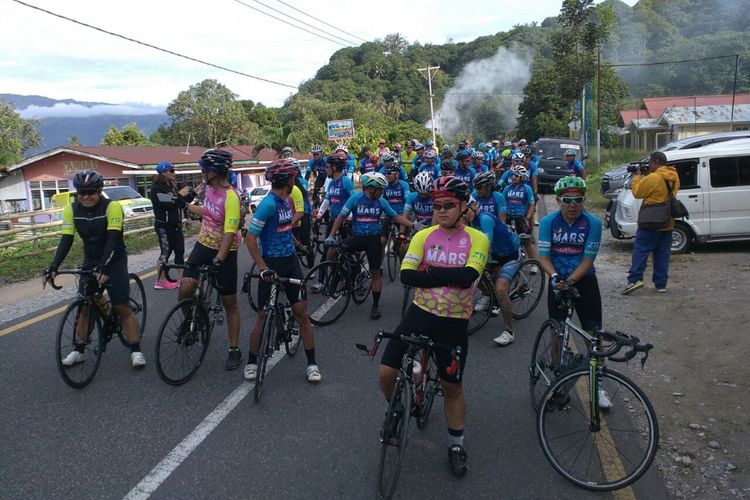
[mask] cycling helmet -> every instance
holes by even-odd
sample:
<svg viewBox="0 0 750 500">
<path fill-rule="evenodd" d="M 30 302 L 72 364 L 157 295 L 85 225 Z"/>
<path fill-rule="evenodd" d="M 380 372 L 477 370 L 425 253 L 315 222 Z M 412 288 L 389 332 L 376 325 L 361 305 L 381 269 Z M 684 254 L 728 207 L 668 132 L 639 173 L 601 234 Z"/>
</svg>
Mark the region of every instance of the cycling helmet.
<svg viewBox="0 0 750 500">
<path fill-rule="evenodd" d="M 528 173 L 526 168 L 521 165 L 517 165 L 511 168 L 511 175 L 514 176 L 521 177 L 519 178 L 524 179 L 526 178 Z"/>
<path fill-rule="evenodd" d="M 227 151 L 219 149 L 207 149 L 202 155 L 198 163 L 204 172 L 211 172 L 225 176 L 232 164 L 232 154 Z"/>
<path fill-rule="evenodd" d="M 441 157 L 446 158 L 453 158 L 454 154 L 452 150 L 449 148 L 447 148 L 443 150 L 441 154 Z"/>
<path fill-rule="evenodd" d="M 483 153 L 480 151 L 476 151 L 471 154 L 473 159 L 484 159 L 484 153 Z"/>
<path fill-rule="evenodd" d="M 532 148 L 527 146 L 528 147 L 523 148 L 521 152 L 525 155 L 523 156 L 530 156 L 534 153 L 533 152 Z"/>
<path fill-rule="evenodd" d="M 338 144 L 335 150 L 336 151 L 343 151 L 346 153 L 348 153 L 348 148 L 347 146 L 343 144 Z"/>
<path fill-rule="evenodd" d="M 433 183 L 433 178 L 431 174 L 427 171 L 423 171 L 416 175 L 413 182 L 415 191 L 421 194 L 428 194 L 432 192 L 434 188 Z"/>
<path fill-rule="evenodd" d="M 424 145 L 418 142 L 415 142 L 414 145 L 414 149 L 417 150 L 424 149 Z"/>
<path fill-rule="evenodd" d="M 436 158 L 437 156 L 434 150 L 428 150 L 423 153 L 422 158 L 425 159 Z"/>
<path fill-rule="evenodd" d="M 456 160 L 461 161 L 467 158 L 470 158 L 470 155 L 465 151 L 461 151 L 459 150 L 456 154 L 455 156 Z"/>
<path fill-rule="evenodd" d="M 296 176 L 297 172 L 294 166 L 294 162 L 289 158 L 283 158 L 275 161 L 266 167 L 264 178 L 273 183 L 283 182 Z"/>
<path fill-rule="evenodd" d="M 480 142 L 477 147 L 479 150 L 483 150 L 487 147 L 486 143 L 482 142 Z"/>
<path fill-rule="evenodd" d="M 87 169 L 77 172 L 74 177 L 73 182 L 74 187 L 78 190 L 81 189 L 96 189 L 103 186 L 103 177 L 96 171 Z"/>
<path fill-rule="evenodd" d="M 567 149 L 564 153 L 565 156 L 570 156 L 568 155 L 575 157 L 577 154 L 575 150 L 576 149 L 569 148 L 571 149 Z"/>
<path fill-rule="evenodd" d="M 320 145 L 313 145 L 310 151 L 313 154 L 322 154 L 323 150 L 322 146 Z"/>
<path fill-rule="evenodd" d="M 400 143 L 394 143 L 392 146 L 393 151 L 394 150 L 399 151 L 401 150 L 401 146 Z"/>
<path fill-rule="evenodd" d="M 494 173 L 490 171 L 486 171 L 478 174 L 475 177 L 473 183 L 476 188 L 487 185 L 494 185 L 495 181 L 495 177 Z"/>
<path fill-rule="evenodd" d="M 500 142 L 499 140 L 492 140 L 492 144 L 495 145 L 499 146 Z"/>
<path fill-rule="evenodd" d="M 288 153 L 292 154 L 294 151 L 292 147 L 287 146 L 282 149 L 282 154 L 284 153 Z"/>
<path fill-rule="evenodd" d="M 392 163 L 388 164 L 386 164 L 384 168 L 384 172 L 387 174 L 398 173 L 396 174 L 400 173 L 400 167 Z"/>
<path fill-rule="evenodd" d="M 503 147 L 508 148 L 512 147 L 512 143 L 511 141 L 507 141 L 503 143 Z"/>
<path fill-rule="evenodd" d="M 348 162 L 348 158 L 345 152 L 338 150 L 327 157 L 327 161 L 331 168 L 338 171 L 343 171 L 346 167 Z"/>
<path fill-rule="evenodd" d="M 295 158 L 291 157 L 287 159 L 290 164 L 295 170 L 297 174 L 299 174 L 301 169 L 299 161 Z"/>
<path fill-rule="evenodd" d="M 579 189 L 584 196 L 586 192 L 586 183 L 582 178 L 574 176 L 566 176 L 557 181 L 554 188 L 555 193 L 558 197 L 562 195 L 563 192 L 569 189 Z"/>
<path fill-rule="evenodd" d="M 434 190 L 431 195 L 433 199 L 443 197 L 451 197 L 456 199 L 459 201 L 469 201 L 470 189 L 468 184 L 459 178 L 451 176 L 443 176 L 436 181 Z"/>
<path fill-rule="evenodd" d="M 395 161 L 396 159 L 395 155 L 393 153 L 389 152 L 385 152 L 380 158 L 384 164 Z"/>
<path fill-rule="evenodd" d="M 363 190 L 364 189 L 371 187 L 378 189 L 384 189 L 388 184 L 386 177 L 382 174 L 378 172 L 369 173 L 363 174 L 361 180 Z"/>
<path fill-rule="evenodd" d="M 524 154 L 521 152 L 517 152 L 512 155 L 512 160 L 519 162 L 522 162 L 524 159 Z"/>
<path fill-rule="evenodd" d="M 450 161 L 445 161 L 441 166 L 441 170 L 444 172 L 451 171 L 452 173 L 455 169 L 455 166 L 453 162 L 454 161 L 448 160 Z"/>
<path fill-rule="evenodd" d="M 466 145 L 466 141 L 462 140 L 458 142 L 458 148 L 461 149 L 465 147 Z"/>
<path fill-rule="evenodd" d="M 433 147 L 434 145 L 433 141 L 428 139 L 428 140 L 425 141 L 424 144 L 425 147 Z"/>
<path fill-rule="evenodd" d="M 519 146 L 521 144 L 525 145 L 527 143 L 526 139 L 523 138 L 518 141 Z"/>
<path fill-rule="evenodd" d="M 502 157 L 505 158 L 509 158 L 511 154 L 511 150 L 509 149 L 505 149 L 501 154 Z"/>
</svg>

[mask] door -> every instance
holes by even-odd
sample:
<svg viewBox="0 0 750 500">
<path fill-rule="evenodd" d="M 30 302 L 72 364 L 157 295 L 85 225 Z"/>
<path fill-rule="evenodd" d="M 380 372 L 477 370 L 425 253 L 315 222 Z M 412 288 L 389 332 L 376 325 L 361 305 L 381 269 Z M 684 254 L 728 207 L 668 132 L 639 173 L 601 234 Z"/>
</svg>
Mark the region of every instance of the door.
<svg viewBox="0 0 750 500">
<path fill-rule="evenodd" d="M 689 212 L 689 220 L 696 228 L 699 236 L 708 233 L 710 226 L 709 222 L 705 217 L 705 199 L 704 190 L 705 186 L 701 186 L 699 180 L 699 161 L 695 159 L 676 161 L 673 165 L 677 171 L 680 182 L 680 188 L 677 195 L 678 199 L 683 202 Z"/>
<path fill-rule="evenodd" d="M 709 214 L 711 222 L 711 237 L 718 237 L 750 234 L 750 155 L 740 155 L 742 156 L 721 157 L 709 158 L 708 165 L 710 186 L 708 191 L 709 203 Z"/>
</svg>

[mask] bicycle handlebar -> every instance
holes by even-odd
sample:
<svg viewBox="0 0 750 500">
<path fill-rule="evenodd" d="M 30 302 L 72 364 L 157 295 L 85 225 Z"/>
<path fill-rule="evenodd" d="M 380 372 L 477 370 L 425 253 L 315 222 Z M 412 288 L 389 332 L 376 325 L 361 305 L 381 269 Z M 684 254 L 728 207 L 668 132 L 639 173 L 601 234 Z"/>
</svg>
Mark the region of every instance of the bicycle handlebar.
<svg viewBox="0 0 750 500">
<path fill-rule="evenodd" d="M 283 284 L 302 285 L 304 281 L 299 279 L 283 277 L 276 275 L 272 282 L 272 283 L 277 284 Z M 259 274 L 248 274 L 247 277 L 251 278 L 255 278 L 263 280 L 264 278 Z"/>
<path fill-rule="evenodd" d="M 614 332 L 600 331 L 595 333 L 596 337 L 608 341 L 616 342 L 615 344 L 600 355 L 609 359 L 615 362 L 626 362 L 634 358 L 640 352 L 645 354 L 641 359 L 641 367 L 643 368 L 649 356 L 650 350 L 653 349 L 653 345 L 649 343 L 645 344 L 641 344 L 639 338 L 619 331 Z M 613 356 L 626 346 L 631 349 L 621 356 L 617 357 Z"/>
<path fill-rule="evenodd" d="M 94 270 L 82 269 L 77 270 L 63 271 L 59 271 L 55 272 L 55 277 L 61 275 L 65 274 L 72 275 L 76 275 L 83 276 L 81 275 L 92 276 L 95 274 Z M 62 286 L 56 284 L 53 277 L 45 271 L 43 276 L 44 278 L 43 284 L 43 288 L 45 288 L 47 283 L 55 290 L 59 290 L 63 288 Z"/>
<path fill-rule="evenodd" d="M 460 372 L 460 358 L 462 351 L 462 346 L 449 346 L 444 344 L 440 344 L 435 342 L 427 336 L 412 334 L 403 334 L 380 331 L 375 335 L 373 344 L 369 349 L 365 344 L 355 343 L 356 348 L 365 352 L 370 359 L 374 358 L 378 350 L 380 344 L 384 338 L 400 340 L 419 349 L 426 348 L 438 349 L 450 352 L 452 358 L 451 363 L 446 369 L 447 375 L 453 375 Z"/>
<path fill-rule="evenodd" d="M 165 264 L 161 266 L 160 271 L 164 273 L 165 279 L 171 283 L 177 282 L 177 280 L 171 277 L 170 272 L 171 269 L 198 269 L 199 273 L 203 274 L 205 273 L 207 274 L 212 272 L 213 266 L 212 264 L 204 265 L 200 265 L 193 264 L 188 262 L 184 264 Z"/>
</svg>

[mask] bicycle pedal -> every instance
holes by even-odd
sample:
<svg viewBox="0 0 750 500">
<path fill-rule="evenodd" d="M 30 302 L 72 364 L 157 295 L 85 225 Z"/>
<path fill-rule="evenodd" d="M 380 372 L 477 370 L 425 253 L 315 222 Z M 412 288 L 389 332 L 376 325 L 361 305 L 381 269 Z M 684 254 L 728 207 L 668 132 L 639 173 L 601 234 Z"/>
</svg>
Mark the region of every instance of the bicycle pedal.
<svg viewBox="0 0 750 500">
<path fill-rule="evenodd" d="M 224 321 L 224 319 L 222 315 L 218 315 L 216 318 L 216 324 L 219 326 L 223 325 Z"/>
<path fill-rule="evenodd" d="M 440 397 L 444 397 L 444 394 L 442 388 L 438 388 L 436 391 L 436 396 Z"/>
</svg>

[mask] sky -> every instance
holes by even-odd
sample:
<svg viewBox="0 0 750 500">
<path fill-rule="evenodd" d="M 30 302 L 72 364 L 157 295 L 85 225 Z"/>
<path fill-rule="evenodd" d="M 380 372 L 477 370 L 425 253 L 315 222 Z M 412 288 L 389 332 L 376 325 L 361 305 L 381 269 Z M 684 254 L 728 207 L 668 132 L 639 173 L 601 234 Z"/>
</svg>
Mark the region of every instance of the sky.
<svg viewBox="0 0 750 500">
<path fill-rule="evenodd" d="M 228 87 L 241 99 L 249 99 L 270 106 L 281 106 L 299 84 L 313 77 L 338 49 L 381 38 L 390 33 L 399 32 L 410 42 L 441 44 L 449 41 L 466 42 L 482 36 L 508 30 L 515 25 L 541 21 L 560 12 L 561 0 L 414 0 L 410 1 L 382 0 L 375 2 L 332 0 L 161 0 L 117 2 L 86 0 L 22 0 L 27 3 L 115 33 L 234 70 L 288 85 L 292 88 L 241 76 L 167 54 L 81 26 L 9 0 L 0 0 L 3 28 L 0 38 L 0 93 L 7 93 L 120 104 L 126 103 L 162 109 L 182 91 L 205 79 L 216 79 Z M 248 7 L 261 10 L 339 42 L 334 43 L 283 23 Z M 343 37 L 351 44 L 328 35 L 324 31 Z M 332 28 L 306 15 L 311 15 L 336 27 Z M 306 22 L 297 24 L 287 16 L 295 17 Z M 637 0 L 625 0 L 632 6 Z"/>
</svg>

